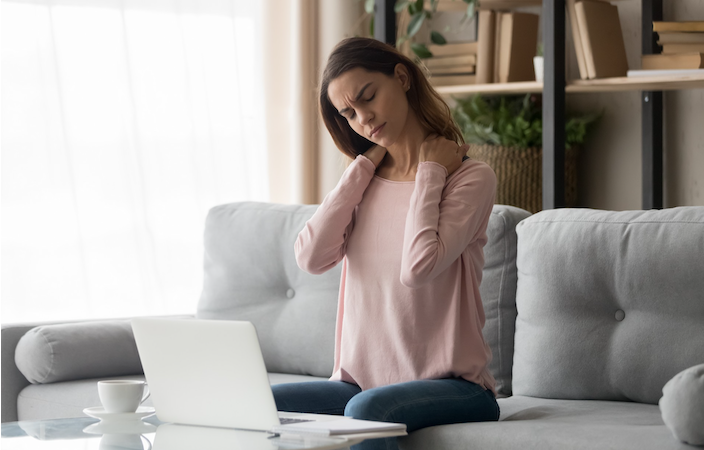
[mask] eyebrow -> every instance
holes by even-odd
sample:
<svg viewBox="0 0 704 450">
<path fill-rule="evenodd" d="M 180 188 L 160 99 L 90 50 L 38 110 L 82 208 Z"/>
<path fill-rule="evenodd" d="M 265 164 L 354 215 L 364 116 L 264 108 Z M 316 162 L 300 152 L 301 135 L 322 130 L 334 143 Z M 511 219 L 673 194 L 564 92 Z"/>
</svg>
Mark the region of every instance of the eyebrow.
<svg viewBox="0 0 704 450">
<path fill-rule="evenodd" d="M 367 87 L 368 87 L 373 83 L 371 82 L 370 82 L 365 85 L 362 88 L 359 92 L 354 100 L 355 102 L 359 100 L 362 96 Z M 347 107 L 339 111 L 339 114 L 342 115 L 351 109 Z"/>
</svg>

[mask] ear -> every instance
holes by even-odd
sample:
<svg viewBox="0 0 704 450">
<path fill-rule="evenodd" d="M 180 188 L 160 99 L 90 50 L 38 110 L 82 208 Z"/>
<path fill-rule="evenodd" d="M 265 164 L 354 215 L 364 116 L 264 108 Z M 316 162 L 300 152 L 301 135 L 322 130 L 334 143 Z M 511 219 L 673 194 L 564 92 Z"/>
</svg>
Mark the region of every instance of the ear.
<svg viewBox="0 0 704 450">
<path fill-rule="evenodd" d="M 409 72 L 406 66 L 402 63 L 398 63 L 394 69 L 394 78 L 400 83 L 402 88 L 404 92 L 408 91 L 410 88 L 410 82 L 411 80 Z"/>
</svg>

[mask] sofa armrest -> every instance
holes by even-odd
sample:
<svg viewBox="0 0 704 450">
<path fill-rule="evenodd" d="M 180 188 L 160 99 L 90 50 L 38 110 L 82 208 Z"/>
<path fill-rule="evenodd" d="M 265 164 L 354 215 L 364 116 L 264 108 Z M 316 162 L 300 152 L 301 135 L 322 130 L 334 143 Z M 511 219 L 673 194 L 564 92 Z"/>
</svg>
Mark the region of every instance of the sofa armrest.
<svg viewBox="0 0 704 450">
<path fill-rule="evenodd" d="M 21 391 L 31 383 L 23 374 L 18 367 L 15 360 L 15 355 L 18 344 L 24 335 L 31 330 L 40 326 L 82 324 L 89 324 L 93 323 L 98 324 L 102 322 L 112 322 L 122 320 L 129 320 L 129 318 L 116 319 L 87 320 L 77 321 L 12 324 L 3 324 L 1 328 L 2 344 L 1 349 L 2 353 L 1 358 L 2 367 L 1 390 L 0 395 L 2 399 L 1 420 L 3 422 L 17 421 L 17 398 Z M 169 317 L 193 317 L 192 315 L 184 316 L 185 315 L 171 316 Z"/>
</svg>

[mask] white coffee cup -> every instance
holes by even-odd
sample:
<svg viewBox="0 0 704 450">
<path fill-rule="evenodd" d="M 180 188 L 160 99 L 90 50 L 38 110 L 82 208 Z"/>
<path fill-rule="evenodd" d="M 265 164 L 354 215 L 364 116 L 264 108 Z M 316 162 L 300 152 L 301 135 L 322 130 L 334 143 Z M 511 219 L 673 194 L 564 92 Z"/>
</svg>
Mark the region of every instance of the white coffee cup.
<svg viewBox="0 0 704 450">
<path fill-rule="evenodd" d="M 98 382 L 98 389 L 100 400 L 106 412 L 111 413 L 132 413 L 136 411 L 140 404 L 144 402 L 150 395 L 147 383 L 139 380 L 106 380 Z"/>
</svg>

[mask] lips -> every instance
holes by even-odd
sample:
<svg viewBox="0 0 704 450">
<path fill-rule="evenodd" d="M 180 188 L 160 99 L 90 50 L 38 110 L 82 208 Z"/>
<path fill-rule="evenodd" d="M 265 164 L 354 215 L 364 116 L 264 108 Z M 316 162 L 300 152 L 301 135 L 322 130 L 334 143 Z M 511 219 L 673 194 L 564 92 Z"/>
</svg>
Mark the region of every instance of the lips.
<svg viewBox="0 0 704 450">
<path fill-rule="evenodd" d="M 385 124 L 385 123 L 381 125 L 372 130 L 372 131 L 370 134 L 370 138 L 372 138 L 377 134 L 384 128 Z"/>
</svg>

